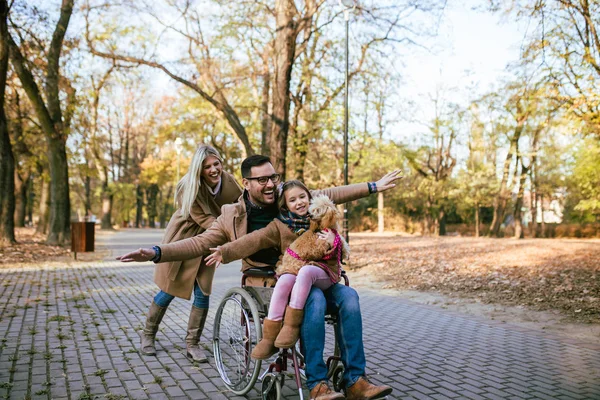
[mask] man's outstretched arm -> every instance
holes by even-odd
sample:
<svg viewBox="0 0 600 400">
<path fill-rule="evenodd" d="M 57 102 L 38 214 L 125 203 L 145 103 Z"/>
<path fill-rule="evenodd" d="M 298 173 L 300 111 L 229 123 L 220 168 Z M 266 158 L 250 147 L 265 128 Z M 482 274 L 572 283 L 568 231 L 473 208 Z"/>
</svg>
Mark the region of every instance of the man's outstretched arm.
<svg viewBox="0 0 600 400">
<path fill-rule="evenodd" d="M 312 192 L 313 196 L 317 194 L 326 194 L 335 204 L 340 204 L 366 197 L 371 194 L 388 190 L 395 187 L 397 182 L 398 181 L 403 178 L 402 171 L 398 169 L 388 173 L 375 182 L 368 182 L 336 187 L 315 191 Z"/>
</svg>

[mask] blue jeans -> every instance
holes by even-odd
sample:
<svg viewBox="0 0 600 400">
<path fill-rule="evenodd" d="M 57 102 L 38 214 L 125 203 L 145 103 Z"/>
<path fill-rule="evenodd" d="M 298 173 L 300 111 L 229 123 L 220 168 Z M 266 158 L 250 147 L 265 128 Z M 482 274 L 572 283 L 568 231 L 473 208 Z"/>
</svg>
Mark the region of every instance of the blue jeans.
<svg viewBox="0 0 600 400">
<path fill-rule="evenodd" d="M 313 286 L 311 290 L 304 309 L 304 316 L 300 334 L 302 346 L 301 350 L 305 358 L 306 368 L 307 386 L 310 390 L 322 381 L 327 381 L 327 368 L 323 358 L 325 335 L 325 323 L 324 318 L 327 311 L 338 316 L 338 321 L 335 332 L 340 350 L 341 359 L 345 369 L 343 379 L 346 386 L 350 386 L 365 374 L 366 363 L 362 337 L 362 321 L 358 294 L 353 288 L 340 284 L 336 284 L 324 291 Z"/>
<path fill-rule="evenodd" d="M 210 296 L 204 295 L 196 282 L 194 284 L 194 298 L 193 305 L 198 308 L 209 308 L 209 302 Z M 158 306 L 163 307 L 168 307 L 174 298 L 175 297 L 161 290 L 155 297 L 154 301 Z"/>
</svg>

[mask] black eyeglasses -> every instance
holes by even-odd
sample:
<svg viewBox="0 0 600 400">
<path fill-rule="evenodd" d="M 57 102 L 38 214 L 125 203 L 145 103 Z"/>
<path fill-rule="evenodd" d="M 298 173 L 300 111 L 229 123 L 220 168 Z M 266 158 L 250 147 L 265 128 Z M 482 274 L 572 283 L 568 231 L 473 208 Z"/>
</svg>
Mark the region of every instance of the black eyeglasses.
<svg viewBox="0 0 600 400">
<path fill-rule="evenodd" d="M 268 176 L 252 177 L 248 177 L 244 179 L 252 180 L 256 180 L 259 184 L 263 186 L 267 184 L 270 179 L 274 185 L 278 184 L 280 182 L 281 176 L 280 174 L 275 174 Z"/>
</svg>

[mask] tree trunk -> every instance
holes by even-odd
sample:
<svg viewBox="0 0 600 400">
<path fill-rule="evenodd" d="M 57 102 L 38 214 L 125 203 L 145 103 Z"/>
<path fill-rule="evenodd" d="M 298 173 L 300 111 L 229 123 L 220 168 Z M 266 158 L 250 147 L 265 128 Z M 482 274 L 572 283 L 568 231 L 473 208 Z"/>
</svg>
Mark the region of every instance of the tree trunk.
<svg viewBox="0 0 600 400">
<path fill-rule="evenodd" d="M 544 196 L 542 193 L 540 196 L 540 204 L 541 224 L 541 232 L 540 236 L 541 238 L 545 238 L 546 236 L 546 226 L 544 218 Z"/>
<path fill-rule="evenodd" d="M 289 124 L 290 98 L 289 91 L 296 44 L 296 24 L 294 20 L 295 6 L 293 0 L 276 0 L 275 8 L 276 18 L 275 61 L 275 76 L 272 100 L 271 129 L 269 143 L 270 147 L 271 159 L 277 172 L 281 173 L 284 178 L 286 173 L 286 155 Z"/>
<path fill-rule="evenodd" d="M 173 205 L 171 201 L 171 198 L 173 194 L 173 186 L 169 186 L 169 189 L 166 197 L 163 202 L 163 205 L 162 210 L 160 216 L 160 226 L 162 229 L 166 228 L 167 220 L 168 216 L 173 214 L 174 210 L 173 209 Z"/>
<path fill-rule="evenodd" d="M 150 228 L 156 228 L 155 222 L 157 215 L 157 200 L 159 189 L 157 184 L 151 184 L 146 191 L 147 201 L 147 210 L 149 225 Z"/>
<path fill-rule="evenodd" d="M 479 223 L 479 204 L 476 204 L 475 207 L 475 236 L 477 239 L 480 235 L 479 226 L 480 221 Z"/>
<path fill-rule="evenodd" d="M 2 241 L 12 243 L 16 242 L 14 230 L 15 194 L 15 162 L 9 135 L 7 120 L 4 107 L 9 55 L 8 40 L 8 4 L 6 0 L 0 1 L 0 222 L 1 226 L 0 235 Z"/>
<path fill-rule="evenodd" d="M 48 148 L 48 156 L 51 187 L 50 200 L 50 217 L 47 241 L 50 244 L 62 244 L 70 241 L 70 207 L 68 177 L 68 165 L 65 146 L 67 135 L 68 125 L 63 122 L 59 92 L 60 66 L 60 55 L 64 39 L 73 9 L 74 0 L 63 0 L 59 19 L 55 28 L 48 51 L 45 87 L 46 91 L 45 96 L 46 104 L 31 72 L 18 47 L 9 34 L 8 38 L 12 63 L 24 89 L 34 108 L 39 124 L 46 137 Z"/>
<path fill-rule="evenodd" d="M 104 192 L 102 198 L 102 210 L 101 229 L 106 230 L 113 230 L 112 223 L 112 213 L 113 195 L 107 192 Z"/>
<path fill-rule="evenodd" d="M 379 191 L 378 196 L 378 230 L 379 234 L 384 232 L 384 200 L 383 193 Z"/>
<path fill-rule="evenodd" d="M 439 236 L 445 236 L 447 232 L 446 227 L 446 223 L 447 217 L 444 208 L 442 207 L 439 212 Z"/>
<path fill-rule="evenodd" d="M 268 65 L 266 65 L 267 71 L 263 75 L 263 84 L 261 96 L 262 97 L 261 106 L 261 152 L 263 155 L 270 156 L 269 139 L 270 126 L 269 107 L 270 78 L 270 74 L 268 71 Z"/>
<path fill-rule="evenodd" d="M 62 136 L 57 138 L 49 138 L 48 143 L 49 152 L 48 155 L 51 186 L 50 195 L 50 211 L 49 230 L 47 239 L 47 243 L 56 245 L 70 242 L 70 204 L 68 180 L 68 164 L 64 139 Z"/>
<path fill-rule="evenodd" d="M 39 218 L 38 225 L 36 231 L 38 233 L 46 234 L 48 231 L 49 214 L 50 206 L 50 197 L 51 183 L 42 176 L 42 184 L 40 201 L 39 208 Z"/>
<path fill-rule="evenodd" d="M 489 236 L 499 237 L 500 231 L 500 227 L 503 221 L 506 207 L 510 194 L 510 190 L 508 186 L 508 182 L 511 162 L 518 149 L 518 142 L 524 127 L 525 119 L 519 120 L 510 143 L 510 147 L 504 162 L 502 179 L 499 193 L 494 200 L 494 213 L 492 223 L 489 232 Z"/>
<path fill-rule="evenodd" d="M 524 165 L 521 159 L 521 171 L 519 183 L 519 188 L 516 201 L 514 212 L 515 223 L 515 227 L 514 238 L 519 239 L 524 238 L 524 233 L 522 225 L 522 213 L 524 190 L 525 182 L 528 174 L 529 168 Z"/>
<path fill-rule="evenodd" d="M 84 185 L 85 195 L 84 202 L 85 214 L 86 218 L 89 218 L 92 214 L 91 208 L 92 204 L 91 193 L 91 177 L 89 176 L 89 172 L 86 172 L 86 175 L 84 179 Z"/>
<path fill-rule="evenodd" d="M 30 174 L 30 177 L 28 181 L 28 187 L 27 192 L 28 192 L 26 212 L 27 224 L 29 226 L 33 226 L 33 212 L 35 196 L 34 190 L 34 179 L 33 174 Z"/>
<path fill-rule="evenodd" d="M 136 228 L 140 228 L 142 223 L 143 211 L 143 192 L 142 187 L 139 183 L 136 187 L 136 219 L 135 226 Z"/>
<path fill-rule="evenodd" d="M 20 227 L 24 227 L 26 218 L 28 197 L 28 192 L 30 184 L 31 176 L 29 173 L 24 179 L 18 173 L 15 174 L 16 180 L 16 190 L 15 190 L 18 195 L 16 200 L 16 205 L 15 226 Z"/>
</svg>

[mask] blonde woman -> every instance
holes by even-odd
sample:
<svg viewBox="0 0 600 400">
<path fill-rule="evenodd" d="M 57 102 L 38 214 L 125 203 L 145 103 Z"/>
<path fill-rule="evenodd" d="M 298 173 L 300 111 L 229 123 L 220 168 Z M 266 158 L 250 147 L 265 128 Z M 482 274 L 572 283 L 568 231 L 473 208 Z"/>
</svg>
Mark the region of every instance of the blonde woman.
<svg viewBox="0 0 600 400">
<path fill-rule="evenodd" d="M 233 176 L 223 170 L 222 158 L 215 148 L 207 145 L 200 145 L 194 154 L 188 171 L 177 185 L 175 199 L 179 207 L 169 222 L 162 243 L 169 243 L 195 236 L 205 231 L 220 214 L 221 206 L 236 202 L 242 194 L 242 189 Z M 213 277 L 215 268 L 206 266 L 201 256 L 190 260 L 160 263 L 155 266 L 154 281 L 161 290 L 154 298 L 149 309 L 144 329 L 141 333 L 141 353 L 147 355 L 156 355 L 155 342 L 156 333 L 168 306 L 175 297 L 190 299 L 193 291 L 194 299 L 189 318 L 186 339 L 185 337 L 187 356 L 197 362 L 207 362 L 207 358 L 198 343 L 206 320 Z"/>
</svg>

